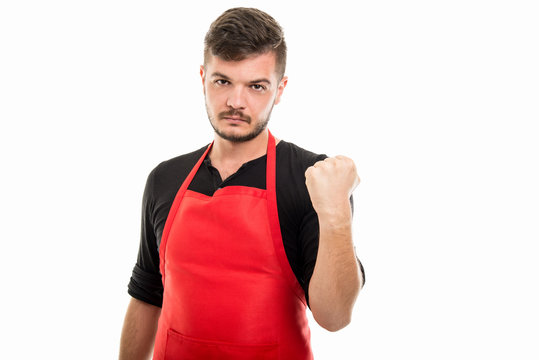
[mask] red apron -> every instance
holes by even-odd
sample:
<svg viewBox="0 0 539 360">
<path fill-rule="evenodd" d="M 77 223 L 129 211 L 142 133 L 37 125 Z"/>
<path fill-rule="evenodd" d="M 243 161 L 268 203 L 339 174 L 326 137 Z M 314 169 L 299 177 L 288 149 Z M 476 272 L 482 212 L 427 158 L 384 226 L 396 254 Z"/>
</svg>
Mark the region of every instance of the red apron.
<svg viewBox="0 0 539 360">
<path fill-rule="evenodd" d="M 307 323 L 305 296 L 288 262 L 282 240 L 278 216 L 275 186 L 275 139 L 268 131 L 266 190 L 242 186 L 230 186 L 218 189 L 213 196 L 207 196 L 187 189 L 198 169 L 211 148 L 211 144 L 192 170 L 177 193 L 165 224 L 160 247 L 160 267 L 164 287 L 163 304 L 155 342 L 154 359 L 238 360 L 257 359 L 305 360 L 313 358 L 310 345 L 310 330 Z"/>
</svg>

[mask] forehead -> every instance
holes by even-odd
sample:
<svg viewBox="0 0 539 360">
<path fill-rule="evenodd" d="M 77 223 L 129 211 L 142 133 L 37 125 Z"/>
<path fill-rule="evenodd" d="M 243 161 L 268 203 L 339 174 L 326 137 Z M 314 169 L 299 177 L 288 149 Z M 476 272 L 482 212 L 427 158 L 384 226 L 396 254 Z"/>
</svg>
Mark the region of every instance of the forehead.
<svg viewBox="0 0 539 360">
<path fill-rule="evenodd" d="M 208 58 L 208 62 L 205 64 L 207 75 L 211 77 L 215 73 L 223 74 L 232 79 L 238 81 L 251 81 L 254 79 L 265 78 L 274 83 L 277 82 L 276 65 L 276 55 L 272 52 L 266 52 L 268 53 L 252 55 L 245 59 L 238 61 L 227 61 L 212 55 Z"/>
</svg>

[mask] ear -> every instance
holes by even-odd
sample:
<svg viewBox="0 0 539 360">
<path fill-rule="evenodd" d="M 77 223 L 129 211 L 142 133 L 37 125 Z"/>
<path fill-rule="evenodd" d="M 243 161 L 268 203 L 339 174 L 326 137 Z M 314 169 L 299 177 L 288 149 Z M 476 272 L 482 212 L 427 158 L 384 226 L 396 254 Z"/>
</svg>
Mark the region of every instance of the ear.
<svg viewBox="0 0 539 360">
<path fill-rule="evenodd" d="M 288 78 L 287 76 L 283 76 L 278 86 L 277 93 L 274 102 L 275 105 L 277 105 L 280 101 L 283 91 L 287 84 Z"/>
<path fill-rule="evenodd" d="M 203 87 L 203 91 L 205 95 L 205 79 L 206 75 L 204 65 L 200 65 L 200 74 L 202 82 Z"/>
</svg>

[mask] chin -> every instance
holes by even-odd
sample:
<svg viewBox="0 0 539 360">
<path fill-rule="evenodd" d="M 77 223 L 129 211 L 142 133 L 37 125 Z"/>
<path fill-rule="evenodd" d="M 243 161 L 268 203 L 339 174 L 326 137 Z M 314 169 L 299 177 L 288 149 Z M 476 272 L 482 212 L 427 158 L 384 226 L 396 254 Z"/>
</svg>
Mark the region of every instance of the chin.
<svg viewBox="0 0 539 360">
<path fill-rule="evenodd" d="M 219 129 L 215 129 L 216 134 L 224 139 L 235 143 L 239 143 L 249 141 L 257 137 L 264 129 L 258 130 L 260 129 L 251 129 L 242 131 L 238 131 L 230 130 L 228 131 Z"/>
</svg>

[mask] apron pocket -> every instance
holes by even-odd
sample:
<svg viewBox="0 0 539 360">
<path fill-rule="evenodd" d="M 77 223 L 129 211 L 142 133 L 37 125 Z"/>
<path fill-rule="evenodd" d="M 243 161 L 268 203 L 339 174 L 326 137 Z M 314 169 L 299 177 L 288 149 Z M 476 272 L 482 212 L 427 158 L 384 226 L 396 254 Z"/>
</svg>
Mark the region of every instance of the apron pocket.
<svg viewBox="0 0 539 360">
<path fill-rule="evenodd" d="M 167 339 L 165 351 L 165 360 L 233 360 L 274 360 L 279 359 L 278 348 L 278 344 L 258 345 L 240 345 L 231 343 L 210 341 L 188 337 L 181 334 L 169 328 L 167 335 Z"/>
</svg>

